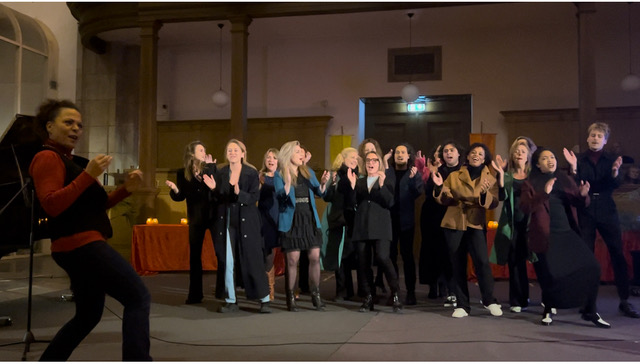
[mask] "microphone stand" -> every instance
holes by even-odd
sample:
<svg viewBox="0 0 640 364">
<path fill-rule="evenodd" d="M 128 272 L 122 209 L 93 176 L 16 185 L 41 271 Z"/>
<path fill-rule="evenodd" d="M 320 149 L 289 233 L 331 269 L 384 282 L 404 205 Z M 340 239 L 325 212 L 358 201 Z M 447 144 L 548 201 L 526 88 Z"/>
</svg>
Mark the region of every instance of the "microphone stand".
<svg viewBox="0 0 640 364">
<path fill-rule="evenodd" d="M 22 361 L 26 361 L 26 356 L 30 349 L 30 345 L 33 343 L 46 343 L 51 341 L 46 341 L 36 340 L 35 337 L 31 331 L 32 305 L 33 270 L 34 246 L 34 197 L 34 188 L 30 189 L 31 199 L 29 202 L 30 208 L 30 221 L 29 244 L 30 251 L 29 256 L 29 267 L 27 313 L 27 326 L 25 334 L 22 341 L 10 344 L 8 345 L 14 345 L 24 343 L 25 346 L 22 357 Z M 0 216 L 6 210 L 13 200 L 23 192 L 32 182 L 28 179 L 21 188 L 0 211 Z M 9 323 L 12 321 L 9 317 Z"/>
</svg>

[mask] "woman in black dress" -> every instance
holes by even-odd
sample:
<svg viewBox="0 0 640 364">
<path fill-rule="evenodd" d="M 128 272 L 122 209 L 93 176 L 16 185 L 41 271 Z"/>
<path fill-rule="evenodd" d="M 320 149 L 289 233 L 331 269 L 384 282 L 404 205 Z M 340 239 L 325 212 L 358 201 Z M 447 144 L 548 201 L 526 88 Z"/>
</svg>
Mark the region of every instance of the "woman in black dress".
<svg viewBox="0 0 640 364">
<path fill-rule="evenodd" d="M 274 181 L 279 207 L 278 229 L 280 233 L 280 241 L 282 249 L 286 254 L 287 272 L 286 293 L 288 310 L 293 312 L 298 311 L 293 290 L 294 290 L 301 251 L 306 251 L 309 258 L 309 275 L 313 305 L 318 310 L 324 310 L 325 306 L 321 299 L 319 287 L 320 281 L 320 249 L 322 245 L 321 224 L 315 205 L 315 195 L 323 197 L 329 176 L 328 170 L 324 172 L 319 183 L 314 172 L 304 164 L 305 154 L 298 141 L 290 141 L 283 145 L 278 156 L 279 172 L 275 174 Z"/>
<path fill-rule="evenodd" d="M 185 147 L 183 159 L 185 168 L 178 169 L 176 183 L 166 180 L 166 185 L 171 188 L 170 196 L 173 201 L 186 201 L 189 226 L 190 271 L 189 276 L 190 280 L 188 296 L 185 302 L 187 304 L 196 304 L 201 302 L 203 298 L 203 272 L 201 256 L 204 237 L 208 228 L 213 238 L 213 215 L 214 207 L 209 198 L 209 189 L 203 181 L 203 174 L 213 175 L 216 170 L 216 165 L 210 154 L 206 154 L 205 146 L 199 141 L 193 141 Z M 218 260 L 218 269 L 224 271 L 224 259 L 217 253 L 219 249 L 215 249 Z M 222 284 L 216 284 L 216 297 L 222 298 L 223 288 Z"/>
<path fill-rule="evenodd" d="M 554 153 L 544 148 L 538 148 L 532 158 L 532 168 L 529 178 L 522 186 L 520 207 L 523 212 L 530 215 L 528 238 L 530 249 L 538 256 L 534 266 L 538 280 L 542 290 L 542 302 L 545 308 L 541 322 L 545 326 L 552 324 L 551 308 L 568 308 L 581 307 L 582 319 L 593 322 L 598 328 L 610 328 L 610 324 L 603 320 L 597 312 L 596 304 L 600 275 L 600 267 L 594 255 L 580 237 L 575 208 L 589 205 L 589 182 L 583 183 L 578 187 L 575 182 L 564 173 L 556 173 L 557 163 Z"/>
<path fill-rule="evenodd" d="M 263 161 L 263 165 L 260 171 L 260 195 L 258 205 L 262 220 L 262 230 L 265 246 L 265 269 L 268 276 L 270 292 L 270 300 L 274 299 L 275 272 L 274 261 L 275 252 L 274 249 L 280 246 L 278 239 L 278 217 L 279 213 L 277 199 L 275 193 L 274 176 L 277 171 L 278 165 L 277 156 L 279 151 L 275 148 L 269 148 L 265 154 Z"/>
</svg>

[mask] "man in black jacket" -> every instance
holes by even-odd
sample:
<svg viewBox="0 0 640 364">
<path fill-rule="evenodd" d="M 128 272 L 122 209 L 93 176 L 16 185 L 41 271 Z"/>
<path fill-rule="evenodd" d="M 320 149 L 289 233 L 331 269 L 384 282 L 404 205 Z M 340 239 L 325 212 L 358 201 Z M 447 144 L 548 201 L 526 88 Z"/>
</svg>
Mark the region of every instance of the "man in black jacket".
<svg viewBox="0 0 640 364">
<path fill-rule="evenodd" d="M 620 300 L 619 309 L 625 316 L 633 318 L 640 318 L 640 315 L 628 301 L 629 295 L 629 281 L 627 264 L 623 254 L 623 244 L 620 223 L 615 203 L 612 196 L 614 190 L 619 187 L 622 182 L 622 177 L 619 172 L 622 161 L 622 157 L 603 152 L 603 147 L 607 142 L 610 132 L 609 126 L 605 123 L 597 122 L 589 125 L 587 142 L 589 150 L 576 156 L 565 148 L 564 153 L 566 159 L 570 165 L 570 171 L 579 185 L 583 181 L 591 186 L 589 192 L 591 202 L 589 206 L 578 210 L 579 223 L 583 239 L 594 252 L 596 234 L 596 230 L 600 233 L 608 249 L 614 272 L 614 278 Z"/>
</svg>

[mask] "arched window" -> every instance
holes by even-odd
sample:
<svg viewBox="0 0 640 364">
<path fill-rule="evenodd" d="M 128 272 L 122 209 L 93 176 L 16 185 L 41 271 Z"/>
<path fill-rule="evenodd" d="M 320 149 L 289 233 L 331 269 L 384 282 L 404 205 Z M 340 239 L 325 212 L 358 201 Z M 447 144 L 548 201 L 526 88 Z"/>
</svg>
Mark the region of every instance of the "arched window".
<svg viewBox="0 0 640 364">
<path fill-rule="evenodd" d="M 56 87 L 55 82 L 48 82 L 56 79 L 51 62 L 51 51 L 57 49 L 50 32 L 45 26 L 34 19 L 0 4 L 0 71 L 0 123 L 0 131 L 4 132 L 16 113 L 32 115 L 44 98 L 49 97 L 48 89 Z"/>
</svg>

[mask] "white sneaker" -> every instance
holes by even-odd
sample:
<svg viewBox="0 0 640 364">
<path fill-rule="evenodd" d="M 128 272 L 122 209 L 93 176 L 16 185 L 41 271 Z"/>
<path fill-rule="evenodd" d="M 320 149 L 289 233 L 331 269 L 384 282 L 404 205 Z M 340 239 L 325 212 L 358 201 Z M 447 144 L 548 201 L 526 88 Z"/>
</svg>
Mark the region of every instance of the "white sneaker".
<svg viewBox="0 0 640 364">
<path fill-rule="evenodd" d="M 448 296 L 445 302 L 444 303 L 444 307 L 456 307 L 457 305 L 457 300 L 456 296 Z"/>
<path fill-rule="evenodd" d="M 468 316 L 468 313 L 462 308 L 458 308 L 454 309 L 452 316 L 454 318 L 462 318 Z"/>
<path fill-rule="evenodd" d="M 502 316 L 503 313 L 499 304 L 493 303 L 495 304 L 490 304 L 489 306 L 485 306 L 486 310 L 487 308 L 493 316 Z"/>
<path fill-rule="evenodd" d="M 511 306 L 510 309 L 511 312 L 516 313 L 520 313 L 522 311 L 522 307 L 520 306 Z"/>
</svg>

